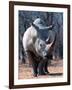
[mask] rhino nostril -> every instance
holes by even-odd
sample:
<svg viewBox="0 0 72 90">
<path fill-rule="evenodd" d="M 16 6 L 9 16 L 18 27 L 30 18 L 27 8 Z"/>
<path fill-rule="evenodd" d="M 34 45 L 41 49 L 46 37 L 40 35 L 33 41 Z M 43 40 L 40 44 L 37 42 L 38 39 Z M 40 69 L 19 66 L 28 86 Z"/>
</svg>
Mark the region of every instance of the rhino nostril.
<svg viewBox="0 0 72 90">
<path fill-rule="evenodd" d="M 47 57 L 47 55 L 44 56 Z"/>
<path fill-rule="evenodd" d="M 47 58 L 49 56 L 46 54 L 43 56 Z"/>
</svg>

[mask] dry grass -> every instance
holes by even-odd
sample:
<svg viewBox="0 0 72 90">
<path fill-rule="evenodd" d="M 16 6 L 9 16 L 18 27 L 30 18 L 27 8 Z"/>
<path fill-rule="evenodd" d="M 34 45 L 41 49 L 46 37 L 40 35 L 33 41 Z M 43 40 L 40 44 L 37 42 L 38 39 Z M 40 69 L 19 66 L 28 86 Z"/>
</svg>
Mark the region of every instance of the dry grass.
<svg viewBox="0 0 72 90">
<path fill-rule="evenodd" d="M 32 67 L 29 67 L 25 64 L 19 64 L 19 71 L 18 78 L 21 79 L 25 79 L 38 78 L 43 78 L 56 77 L 62 77 L 63 71 L 63 60 L 52 60 L 50 66 L 49 64 L 48 69 L 50 73 L 49 75 L 44 75 L 36 77 L 33 76 L 32 71 Z"/>
</svg>

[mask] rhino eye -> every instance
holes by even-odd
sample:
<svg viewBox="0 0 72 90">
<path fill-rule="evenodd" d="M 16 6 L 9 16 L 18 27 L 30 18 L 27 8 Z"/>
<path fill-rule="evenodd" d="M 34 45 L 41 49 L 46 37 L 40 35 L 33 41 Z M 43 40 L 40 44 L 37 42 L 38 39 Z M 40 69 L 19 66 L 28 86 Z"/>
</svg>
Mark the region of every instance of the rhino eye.
<svg viewBox="0 0 72 90">
<path fill-rule="evenodd" d="M 41 47 L 44 45 L 40 44 Z"/>
<path fill-rule="evenodd" d="M 41 43 L 40 42 L 40 46 L 42 49 L 45 48 L 45 45 Z"/>
</svg>

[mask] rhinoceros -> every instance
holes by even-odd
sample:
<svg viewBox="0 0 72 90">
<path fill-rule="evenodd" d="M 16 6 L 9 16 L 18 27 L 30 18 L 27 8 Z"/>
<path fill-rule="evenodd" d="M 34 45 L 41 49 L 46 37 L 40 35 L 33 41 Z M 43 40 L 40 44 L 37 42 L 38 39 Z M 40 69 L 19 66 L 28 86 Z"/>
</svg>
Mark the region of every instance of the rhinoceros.
<svg viewBox="0 0 72 90">
<path fill-rule="evenodd" d="M 39 18 L 38 17 L 26 31 L 24 34 L 23 39 L 23 46 L 27 59 L 26 59 L 29 64 L 32 64 L 33 70 L 33 75 L 35 76 L 40 75 L 44 75 L 48 73 L 49 73 L 47 68 L 47 64 L 48 60 L 51 56 L 51 52 L 53 49 L 55 42 L 56 40 L 54 35 L 54 37 L 52 41 L 50 41 L 50 37 L 51 38 L 49 34 L 48 36 L 48 32 L 54 27 L 52 25 L 48 26 L 45 26 L 42 19 Z"/>
</svg>

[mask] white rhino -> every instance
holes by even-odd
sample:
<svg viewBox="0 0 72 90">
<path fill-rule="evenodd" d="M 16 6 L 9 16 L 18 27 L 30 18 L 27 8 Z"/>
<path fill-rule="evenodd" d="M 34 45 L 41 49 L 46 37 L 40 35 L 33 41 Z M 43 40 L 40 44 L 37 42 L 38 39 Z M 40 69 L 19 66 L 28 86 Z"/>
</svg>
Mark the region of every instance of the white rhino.
<svg viewBox="0 0 72 90">
<path fill-rule="evenodd" d="M 49 38 L 51 38 L 49 34 L 48 36 L 48 31 L 51 32 L 48 30 L 51 30 L 53 26 L 52 25 L 48 26 L 45 26 L 43 21 L 39 18 L 38 17 L 26 31 L 24 34 L 23 39 L 23 44 L 24 50 L 26 54 L 27 58 L 27 60 L 29 60 L 33 67 L 34 76 L 37 76 L 37 73 L 41 75 L 45 74 L 45 72 L 48 73 L 47 66 L 48 59 L 51 54 L 51 52 L 55 43 L 55 38 L 50 42 L 51 39 Z M 44 33 L 45 36 L 43 36 Z M 39 73 L 38 71 L 39 69 Z"/>
</svg>

